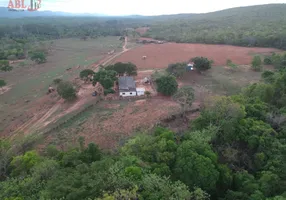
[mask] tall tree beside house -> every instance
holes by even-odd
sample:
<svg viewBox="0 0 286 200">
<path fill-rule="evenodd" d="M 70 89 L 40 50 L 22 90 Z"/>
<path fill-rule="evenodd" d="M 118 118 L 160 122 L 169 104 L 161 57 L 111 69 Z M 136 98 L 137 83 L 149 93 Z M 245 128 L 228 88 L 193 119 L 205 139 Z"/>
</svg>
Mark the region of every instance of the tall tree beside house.
<svg viewBox="0 0 286 200">
<path fill-rule="evenodd" d="M 105 89 L 109 89 L 114 85 L 114 81 L 118 80 L 117 79 L 116 75 L 117 75 L 116 71 L 110 70 L 100 69 L 102 70 L 100 70 L 96 73 L 95 73 L 93 81 L 93 85 L 97 85 L 96 84 L 98 81 L 104 88 Z"/>
<path fill-rule="evenodd" d="M 118 62 L 113 65 L 110 65 L 104 68 L 107 70 L 111 70 L 115 71 L 121 76 L 125 74 L 125 73 L 129 76 L 133 76 L 137 75 L 137 66 L 134 64 L 130 62 L 126 63 Z"/>
</svg>

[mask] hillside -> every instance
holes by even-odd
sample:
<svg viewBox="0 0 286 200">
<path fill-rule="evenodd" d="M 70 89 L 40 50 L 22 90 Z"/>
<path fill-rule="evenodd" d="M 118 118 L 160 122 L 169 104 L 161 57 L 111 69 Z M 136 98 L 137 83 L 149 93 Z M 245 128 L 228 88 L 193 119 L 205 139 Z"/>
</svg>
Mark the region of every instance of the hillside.
<svg viewBox="0 0 286 200">
<path fill-rule="evenodd" d="M 219 44 L 227 44 L 243 46 L 250 46 L 273 47 L 284 49 L 286 49 L 286 4 L 270 4 L 268 5 L 263 5 L 246 7 L 234 8 L 210 13 L 204 14 L 182 14 L 178 15 L 162 16 L 155 18 L 149 31 L 144 36 L 178 42 L 198 43 Z"/>
<path fill-rule="evenodd" d="M 15 12 L 17 11 L 9 11 L 8 8 L 4 7 L 0 7 L 0 18 L 14 18 L 31 17 L 47 17 L 64 16 L 104 16 L 106 15 L 94 13 L 92 14 L 89 13 L 77 14 L 65 12 L 61 12 L 45 11 L 39 11 L 35 12 L 23 11 Z"/>
</svg>

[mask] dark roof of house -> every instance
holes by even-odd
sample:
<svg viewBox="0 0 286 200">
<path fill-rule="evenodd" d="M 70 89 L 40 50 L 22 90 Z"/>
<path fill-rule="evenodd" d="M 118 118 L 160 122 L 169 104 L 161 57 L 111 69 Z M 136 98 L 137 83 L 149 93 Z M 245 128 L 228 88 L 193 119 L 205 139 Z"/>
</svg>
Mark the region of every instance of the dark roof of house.
<svg viewBox="0 0 286 200">
<path fill-rule="evenodd" d="M 118 79 L 119 85 L 119 91 L 122 92 L 135 91 L 136 93 L 136 85 L 134 80 L 133 77 L 127 76 L 122 76 L 124 77 L 119 77 L 119 81 Z"/>
</svg>

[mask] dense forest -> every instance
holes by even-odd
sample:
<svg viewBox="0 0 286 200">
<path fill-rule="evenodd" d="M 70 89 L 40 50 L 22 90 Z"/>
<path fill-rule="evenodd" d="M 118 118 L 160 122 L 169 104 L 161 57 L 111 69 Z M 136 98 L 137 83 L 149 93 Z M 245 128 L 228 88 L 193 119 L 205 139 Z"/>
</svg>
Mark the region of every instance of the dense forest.
<svg viewBox="0 0 286 200">
<path fill-rule="evenodd" d="M 262 82 L 253 84 L 243 89 L 241 93 L 233 96 L 224 96 L 214 97 L 205 101 L 203 108 L 199 117 L 191 122 L 189 129 L 182 133 L 176 133 L 160 126 L 149 132 L 141 132 L 130 138 L 115 151 L 111 152 L 100 151 L 99 147 L 91 142 L 87 147 L 82 136 L 78 140 L 78 144 L 65 149 L 51 145 L 37 151 L 33 149 L 34 140 L 28 138 L 21 142 L 14 144 L 7 140 L 0 139 L 0 199 L 7 200 L 26 200 L 51 199 L 56 200 L 103 199 L 107 200 L 124 199 L 141 199 L 156 200 L 161 199 L 184 200 L 206 200 L 210 199 L 229 200 L 286 200 L 286 103 L 285 99 L 286 93 L 286 56 L 274 54 L 270 57 L 265 58 L 265 62 L 274 64 L 276 71 L 266 71 L 262 73 Z"/>
<path fill-rule="evenodd" d="M 286 49 L 286 4 L 273 4 L 271 5 L 265 5 L 235 8 L 204 14 L 186 14 L 158 17 L 159 22 L 154 22 L 151 26 L 149 31 L 144 35 L 147 37 L 152 37 L 158 39 L 186 43 L 226 44 L 244 46 L 275 47 L 275 48 Z"/>
</svg>

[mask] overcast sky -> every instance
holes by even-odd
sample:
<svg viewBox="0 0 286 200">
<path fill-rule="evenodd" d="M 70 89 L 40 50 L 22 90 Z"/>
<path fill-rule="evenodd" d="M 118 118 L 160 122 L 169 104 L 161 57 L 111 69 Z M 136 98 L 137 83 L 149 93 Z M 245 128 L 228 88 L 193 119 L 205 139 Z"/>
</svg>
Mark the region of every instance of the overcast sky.
<svg viewBox="0 0 286 200">
<path fill-rule="evenodd" d="M 228 8 L 244 6 L 264 4 L 275 3 L 286 3 L 286 0 L 163 0 L 97 0 L 42 0 L 42 5 L 41 10 L 63 11 L 67 12 L 80 13 L 97 13 L 111 15 L 132 15 L 130 14 L 149 15 L 173 14 L 182 13 L 203 13 L 220 10 Z M 7 7 L 9 0 L 0 0 L 0 6 L 4 6 Z M 31 0 L 25 0 L 25 4 L 28 5 Z"/>
</svg>

